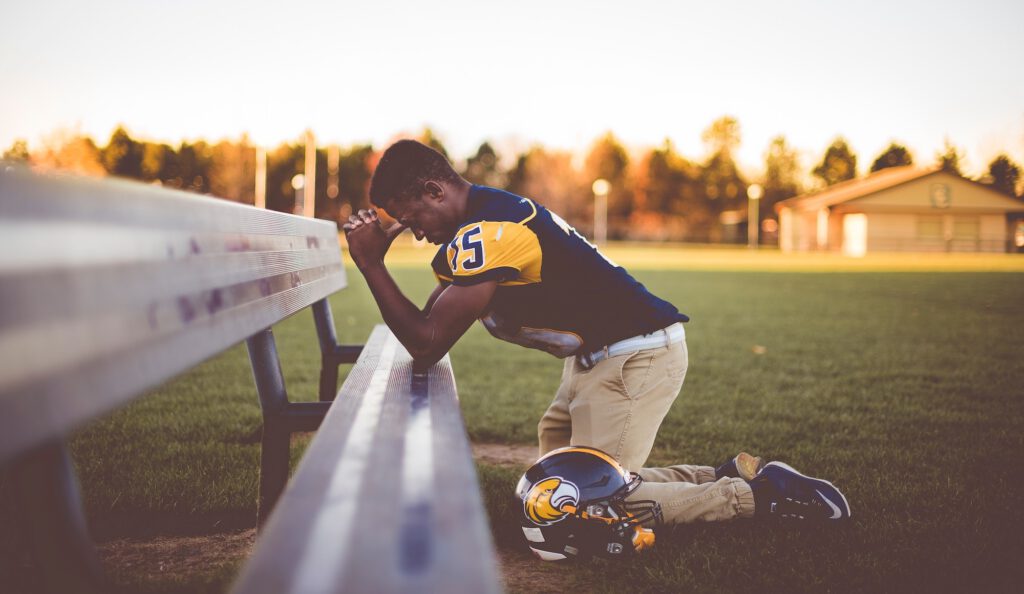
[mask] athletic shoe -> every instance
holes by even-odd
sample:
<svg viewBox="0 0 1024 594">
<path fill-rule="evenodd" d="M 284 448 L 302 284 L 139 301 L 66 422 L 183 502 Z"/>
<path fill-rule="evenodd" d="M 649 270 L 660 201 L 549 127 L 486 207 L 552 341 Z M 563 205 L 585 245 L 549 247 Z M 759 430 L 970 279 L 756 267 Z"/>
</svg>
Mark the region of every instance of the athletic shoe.
<svg viewBox="0 0 1024 594">
<path fill-rule="evenodd" d="M 745 452 L 740 452 L 737 456 L 728 462 L 715 469 L 716 480 L 725 477 L 741 478 L 749 482 L 754 479 L 765 465 L 765 462 L 759 457 L 753 456 Z"/>
<path fill-rule="evenodd" d="M 839 520 L 849 518 L 851 514 L 848 502 L 843 494 L 830 482 L 803 475 L 783 462 L 769 462 L 754 480 L 750 481 L 755 500 L 755 516 L 805 520 Z"/>
</svg>

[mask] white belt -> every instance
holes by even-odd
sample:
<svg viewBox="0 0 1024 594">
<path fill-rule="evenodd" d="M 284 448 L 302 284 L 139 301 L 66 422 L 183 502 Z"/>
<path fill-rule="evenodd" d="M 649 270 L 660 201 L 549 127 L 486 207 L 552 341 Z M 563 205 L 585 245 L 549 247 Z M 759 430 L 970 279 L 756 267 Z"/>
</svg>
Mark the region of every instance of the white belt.
<svg viewBox="0 0 1024 594">
<path fill-rule="evenodd" d="M 667 327 L 649 334 L 635 336 L 611 344 L 598 351 L 575 355 L 580 365 L 587 369 L 594 367 L 597 363 L 607 358 L 643 350 L 668 346 L 685 340 L 685 333 L 682 323 L 677 322 Z"/>
</svg>

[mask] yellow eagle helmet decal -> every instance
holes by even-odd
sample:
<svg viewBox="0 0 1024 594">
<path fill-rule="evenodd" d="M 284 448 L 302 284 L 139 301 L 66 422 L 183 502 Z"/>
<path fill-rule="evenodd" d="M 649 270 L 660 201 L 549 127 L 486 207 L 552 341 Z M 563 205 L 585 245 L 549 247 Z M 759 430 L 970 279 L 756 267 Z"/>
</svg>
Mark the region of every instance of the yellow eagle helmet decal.
<svg viewBox="0 0 1024 594">
<path fill-rule="evenodd" d="M 559 477 L 551 477 L 535 483 L 524 499 L 524 506 L 527 517 L 535 524 L 542 526 L 550 525 L 563 519 L 569 513 L 561 508 L 567 505 L 578 506 L 579 498 L 579 490 L 576 485 Z"/>
</svg>

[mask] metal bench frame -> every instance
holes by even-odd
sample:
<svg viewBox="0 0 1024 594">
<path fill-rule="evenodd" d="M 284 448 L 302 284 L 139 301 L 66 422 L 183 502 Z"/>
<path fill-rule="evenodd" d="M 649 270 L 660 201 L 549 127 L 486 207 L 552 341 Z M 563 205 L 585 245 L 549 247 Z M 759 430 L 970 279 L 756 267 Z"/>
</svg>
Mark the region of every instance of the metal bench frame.
<svg viewBox="0 0 1024 594">
<path fill-rule="evenodd" d="M 77 479 L 65 439 L 53 439 L 16 458 L 9 468 L 9 479 L 16 492 L 19 508 L 24 510 L 24 519 L 31 527 L 27 534 L 37 562 L 46 570 L 50 588 L 56 592 L 106 592 L 106 585 L 85 518 Z M 363 346 L 338 345 L 329 302 L 324 298 L 312 305 L 321 351 L 320 402 L 289 402 L 272 328 L 267 328 L 246 339 L 249 356 L 263 418 L 258 513 L 258 526 L 263 527 L 288 481 L 291 437 L 294 433 L 316 431 L 333 402 L 340 364 L 355 363 Z"/>
<path fill-rule="evenodd" d="M 316 431 L 334 400 L 337 387 L 339 364 L 355 363 L 363 347 L 354 345 L 338 345 L 333 317 L 328 301 L 324 299 L 314 303 L 312 307 L 321 354 L 321 366 L 318 402 L 290 402 L 272 330 L 268 328 L 246 339 L 247 348 L 263 416 L 258 516 L 258 526 L 262 527 L 283 491 L 289 477 L 290 442 L 292 433 Z"/>
<path fill-rule="evenodd" d="M 358 346 L 338 344 L 328 297 L 346 285 L 335 225 L 121 180 L 88 180 L 0 169 L 0 467 L 10 482 L 29 528 L 26 534 L 50 590 L 57 592 L 105 592 L 106 585 L 88 532 L 66 439 L 75 428 L 120 406 L 241 341 L 246 343 L 263 417 L 258 523 L 261 555 L 290 559 L 303 567 L 278 562 L 270 579 L 288 579 L 293 589 L 309 580 L 335 590 L 344 573 L 323 573 L 272 541 L 308 542 L 303 550 L 326 550 L 330 545 L 289 525 L 291 518 L 320 513 L 319 507 L 303 508 L 303 498 L 320 498 L 322 506 L 333 506 L 316 477 L 301 468 L 346 463 L 333 435 L 318 432 L 293 481 L 301 484 L 288 490 L 290 434 L 317 430 L 326 419 L 350 432 L 357 420 L 345 416 L 368 392 L 388 401 L 389 410 L 404 410 L 405 430 L 382 424 L 388 444 L 404 443 L 405 452 L 390 451 L 389 456 L 414 457 L 418 445 L 440 445 L 439 456 L 451 456 L 453 461 L 423 469 L 407 460 L 400 534 L 384 537 L 398 556 L 398 565 L 374 569 L 374 556 L 333 560 L 351 566 L 357 585 L 379 591 L 497 592 L 492 545 L 447 358 L 418 379 L 411 377 L 412 359 L 392 342 L 395 366 L 372 371 L 390 378 L 386 394 L 357 386 L 378 353 Z M 290 402 L 271 326 L 311 306 L 322 356 L 318 402 Z M 333 405 L 340 364 L 357 363 L 341 391 L 344 401 Z M 300 500 L 290 513 L 271 514 L 279 498 Z M 242 577 L 236 591 L 258 591 L 267 578 L 248 581 Z M 262 527 L 279 516 L 277 535 L 268 543 Z M 457 510 L 433 503 L 448 488 Z M 375 341 L 396 340 L 380 326 Z M 432 417 L 444 431 L 430 430 Z M 83 245 L 69 245 L 68 233 Z"/>
<path fill-rule="evenodd" d="M 471 454 L 459 408 L 454 379 L 447 356 L 424 373 L 413 373 L 413 360 L 384 325 L 374 330 L 284 493 L 264 527 L 253 554 L 232 590 L 234 594 L 305 594 L 309 592 L 425 592 L 477 594 L 500 591 L 491 540 Z M 335 451 L 347 452 L 344 458 L 330 456 Z"/>
</svg>

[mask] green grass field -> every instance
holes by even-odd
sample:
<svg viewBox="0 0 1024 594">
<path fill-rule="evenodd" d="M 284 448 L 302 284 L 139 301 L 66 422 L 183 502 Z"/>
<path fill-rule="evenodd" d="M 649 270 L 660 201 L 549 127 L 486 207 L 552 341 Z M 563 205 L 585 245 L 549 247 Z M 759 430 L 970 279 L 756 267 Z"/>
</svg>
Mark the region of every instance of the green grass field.
<svg viewBox="0 0 1024 594">
<path fill-rule="evenodd" d="M 831 479 L 849 496 L 854 518 L 846 525 L 819 527 L 765 524 L 751 521 L 685 527 L 661 536 L 655 552 L 620 567 L 544 567 L 542 575 L 566 574 L 587 588 L 603 591 L 799 592 L 1016 591 L 1024 575 L 1024 455 L 1024 256 L 882 257 L 854 260 L 831 256 L 626 245 L 608 250 L 611 257 L 630 267 L 653 292 L 675 303 L 693 319 L 686 327 L 691 359 L 684 390 L 662 427 L 649 464 L 721 462 L 741 449 L 787 462 L 808 473 Z M 91 525 L 101 539 L 126 534 L 204 533 L 254 524 L 261 419 L 244 348 L 237 347 L 78 434 L 73 443 Z M 473 440 L 509 443 L 534 443 L 536 424 L 557 386 L 561 362 L 549 356 L 504 344 L 475 327 L 451 352 L 466 423 Z M 319 361 L 311 316 L 307 311 L 274 328 L 292 399 L 314 399 Z M 510 492 L 522 469 L 479 466 L 497 546 L 520 547 Z M 350 269 L 350 287 L 332 299 L 339 335 L 344 342 L 361 342 L 380 317 L 360 276 Z M 434 281 L 422 265 L 430 251 L 400 247 L 392 260 L 396 278 L 415 300 L 424 300 Z M 232 578 L 231 566 L 183 583 L 140 582 L 128 572 L 113 577 L 141 592 L 221 591 Z"/>
</svg>

